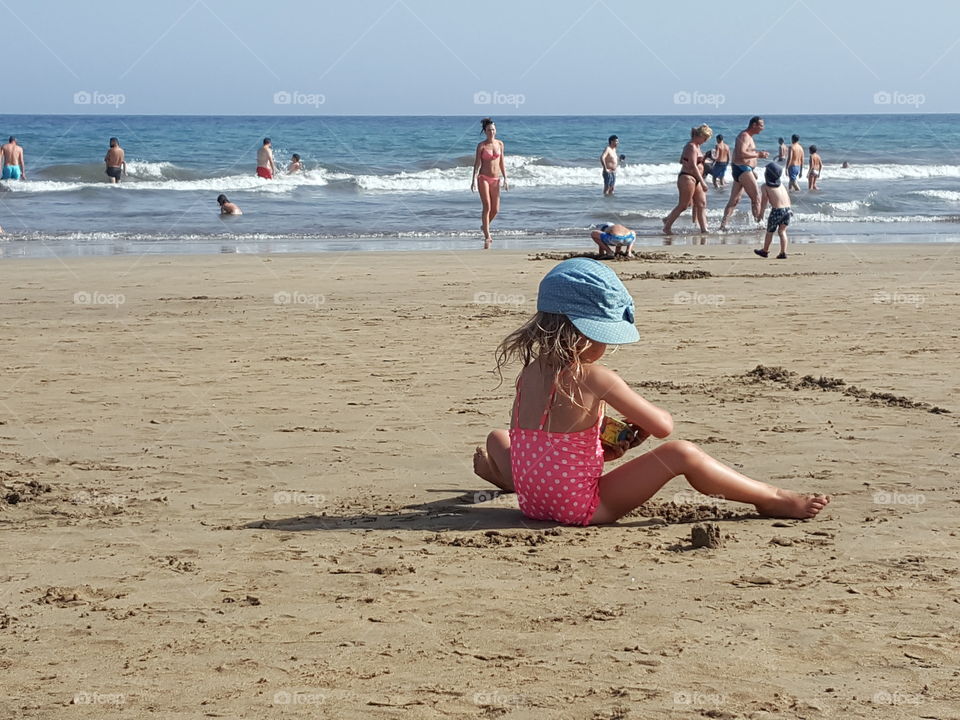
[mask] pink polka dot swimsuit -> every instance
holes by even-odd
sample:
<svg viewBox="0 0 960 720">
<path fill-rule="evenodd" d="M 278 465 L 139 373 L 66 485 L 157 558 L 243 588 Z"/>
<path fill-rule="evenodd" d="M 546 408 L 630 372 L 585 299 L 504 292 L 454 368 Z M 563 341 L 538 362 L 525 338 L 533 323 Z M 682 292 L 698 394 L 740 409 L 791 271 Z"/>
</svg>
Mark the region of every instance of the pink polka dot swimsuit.
<svg viewBox="0 0 960 720">
<path fill-rule="evenodd" d="M 554 385 L 537 430 L 511 426 L 509 431 L 512 476 L 521 511 L 528 517 L 539 520 L 549 520 L 570 525 L 589 525 L 599 503 L 599 479 L 603 472 L 603 449 L 599 440 L 603 411 L 602 402 L 597 422 L 593 426 L 584 430 L 570 433 L 552 432 L 544 430 L 556 391 Z M 518 379 L 514 413 L 516 419 L 520 400 L 520 392 Z"/>
</svg>

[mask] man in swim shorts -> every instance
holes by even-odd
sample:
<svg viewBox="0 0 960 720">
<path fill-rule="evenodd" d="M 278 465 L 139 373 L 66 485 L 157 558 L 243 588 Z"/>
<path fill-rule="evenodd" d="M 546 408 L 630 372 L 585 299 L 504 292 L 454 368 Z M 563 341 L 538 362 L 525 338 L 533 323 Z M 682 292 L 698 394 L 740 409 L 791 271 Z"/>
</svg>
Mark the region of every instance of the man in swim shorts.
<svg viewBox="0 0 960 720">
<path fill-rule="evenodd" d="M 618 136 L 612 134 L 608 140 L 608 145 L 604 150 L 601 156 L 601 161 L 603 181 L 603 194 L 606 196 L 614 194 L 619 157 L 616 151 L 619 144 Z"/>
<path fill-rule="evenodd" d="M 725 175 L 730 159 L 730 148 L 724 141 L 722 133 L 716 137 L 716 145 L 713 151 L 714 165 L 711 173 L 713 178 L 713 184 L 715 188 L 721 187 L 725 186 Z"/>
<path fill-rule="evenodd" d="M 115 136 L 109 139 L 109 148 L 105 156 L 106 174 L 111 180 L 111 183 L 116 184 L 120 182 L 122 176 L 125 172 L 125 157 L 123 149 L 119 145 L 119 141 Z"/>
<path fill-rule="evenodd" d="M 758 159 L 763 159 L 769 157 L 767 151 L 757 151 L 753 137 L 764 129 L 764 119 L 755 115 L 748 123 L 748 127 L 737 136 L 733 153 L 732 173 L 733 181 L 730 198 L 725 208 L 720 230 L 726 230 L 727 221 L 735 210 L 745 190 L 750 199 L 753 218 L 758 223 L 761 219 L 759 190 L 754 172 Z"/>
<path fill-rule="evenodd" d="M 272 179 L 276 171 L 276 167 L 272 150 L 271 138 L 264 138 L 262 147 L 258 150 L 257 157 L 257 167 L 256 172 L 257 176 L 268 180 Z"/>
<path fill-rule="evenodd" d="M 601 258 L 612 258 L 621 255 L 628 257 L 634 257 L 632 248 L 636 238 L 635 232 L 620 224 L 603 224 L 591 233 L 592 240 L 597 244 Z M 623 246 L 626 250 L 621 253 Z"/>
<path fill-rule="evenodd" d="M 25 172 L 23 154 L 23 149 L 17 144 L 17 140 L 14 136 L 10 136 L 8 142 L 0 147 L 0 158 L 2 158 L 2 179 L 5 180 L 11 179 L 16 180 L 21 180 L 25 179 Z"/>
<path fill-rule="evenodd" d="M 799 140 L 799 136 L 795 134 L 792 137 L 792 142 L 789 148 L 787 165 L 789 180 L 789 186 L 790 190 L 800 190 L 798 179 L 802 176 L 802 172 L 804 163 L 804 152 Z"/>
</svg>

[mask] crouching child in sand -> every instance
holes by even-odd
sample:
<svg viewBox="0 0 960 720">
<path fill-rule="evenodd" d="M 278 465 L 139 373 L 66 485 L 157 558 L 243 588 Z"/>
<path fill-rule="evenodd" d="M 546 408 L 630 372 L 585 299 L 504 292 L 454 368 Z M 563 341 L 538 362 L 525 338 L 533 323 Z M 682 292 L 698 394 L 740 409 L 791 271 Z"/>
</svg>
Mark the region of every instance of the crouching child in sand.
<svg viewBox="0 0 960 720">
<path fill-rule="evenodd" d="M 698 492 L 754 505 L 762 516 L 811 519 L 830 502 L 825 495 L 805 495 L 754 480 L 724 465 L 687 440 L 672 440 L 606 473 L 604 462 L 618 458 L 649 435 L 666 439 L 674 429 L 671 415 L 631 390 L 619 375 L 599 363 L 608 346 L 636 342 L 640 337 L 634 325 L 634 302 L 616 274 L 606 265 L 587 258 L 573 258 L 554 267 L 540 282 L 536 314 L 498 346 L 497 369 L 516 359 L 524 366 L 517 379 L 510 430 L 496 429 L 487 437 L 486 450 L 478 448 L 474 456 L 475 474 L 507 492 L 516 492 L 521 510 L 527 517 L 573 525 L 610 524 L 646 502 L 671 479 L 682 474 Z M 620 413 L 640 432 L 636 437 L 604 450 L 600 437 L 607 404 Z"/>
<path fill-rule="evenodd" d="M 601 225 L 591 233 L 591 237 L 598 247 L 600 258 L 611 258 L 623 255 L 630 258 L 634 257 L 633 248 L 636 238 L 635 232 L 621 224 L 608 224 Z"/>
<path fill-rule="evenodd" d="M 217 199 L 217 201 L 220 207 L 220 215 L 243 215 L 242 210 L 234 203 L 228 200 L 227 196 L 224 194 L 220 194 Z"/>
<path fill-rule="evenodd" d="M 761 189 L 761 201 L 760 212 L 761 218 L 768 203 L 771 208 L 767 223 L 767 231 L 765 236 L 763 248 L 753 250 L 758 255 L 767 259 L 774 232 L 778 234 L 780 241 L 780 252 L 776 259 L 787 259 L 786 249 L 788 241 L 787 230 L 792 214 L 790 195 L 779 180 L 782 174 L 782 168 L 775 163 L 769 163 L 765 169 L 765 182 Z"/>
</svg>

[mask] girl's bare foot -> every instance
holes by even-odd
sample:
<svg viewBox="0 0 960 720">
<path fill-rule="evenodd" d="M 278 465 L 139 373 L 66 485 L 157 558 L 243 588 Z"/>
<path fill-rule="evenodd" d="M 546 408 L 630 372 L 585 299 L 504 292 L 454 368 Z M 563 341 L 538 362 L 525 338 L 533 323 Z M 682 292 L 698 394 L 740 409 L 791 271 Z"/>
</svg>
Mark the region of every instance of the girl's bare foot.
<svg viewBox="0 0 960 720">
<path fill-rule="evenodd" d="M 477 447 L 473 459 L 473 465 L 475 474 L 481 478 L 495 485 L 499 486 L 500 482 L 489 460 L 488 454 L 484 448 Z"/>
<path fill-rule="evenodd" d="M 830 503 L 830 496 L 820 495 L 807 495 L 784 489 L 777 489 L 775 498 L 754 506 L 762 516 L 772 517 L 802 519 L 813 518 Z"/>
<path fill-rule="evenodd" d="M 488 236 L 484 238 L 483 250 L 484 249 L 490 249 L 492 245 L 492 238 Z"/>
</svg>

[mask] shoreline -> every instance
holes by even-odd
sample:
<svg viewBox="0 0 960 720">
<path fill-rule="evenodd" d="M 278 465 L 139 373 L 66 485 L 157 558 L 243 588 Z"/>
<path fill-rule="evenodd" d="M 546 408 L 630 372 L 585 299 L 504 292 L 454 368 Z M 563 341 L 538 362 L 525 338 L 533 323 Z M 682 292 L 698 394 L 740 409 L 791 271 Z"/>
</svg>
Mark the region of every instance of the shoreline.
<svg viewBox="0 0 960 720">
<path fill-rule="evenodd" d="M 236 255 L 280 257 L 327 257 L 331 255 L 359 253 L 369 257 L 384 254 L 426 254 L 483 251 L 481 237 L 443 236 L 424 238 L 345 237 L 327 237 L 320 239 L 299 239 L 259 237 L 250 241 L 213 236 L 208 239 L 183 241 L 167 240 L 136 241 L 123 238 L 112 238 L 52 247 L 41 240 L 19 240 L 3 234 L 0 238 L 0 260 L 104 259 L 111 257 L 203 257 Z M 668 239 L 661 234 L 637 232 L 636 249 L 643 252 L 704 249 L 714 247 L 747 248 L 762 244 L 764 232 L 759 229 L 702 235 L 679 232 Z M 930 240 L 928 233 L 917 233 L 927 239 L 915 241 L 905 240 L 896 233 L 812 237 L 802 234 L 795 238 L 791 236 L 790 247 L 863 247 L 871 245 L 885 247 L 942 247 L 960 243 L 960 233 L 943 233 L 942 239 Z M 543 236 L 499 235 L 495 231 L 493 253 L 592 252 L 595 247 L 587 236 L 555 236 L 548 241 Z M 665 238 L 661 243 L 643 243 L 644 239 Z M 385 245 L 411 246 L 381 248 Z M 773 246 L 779 243 L 774 235 Z"/>
</svg>

